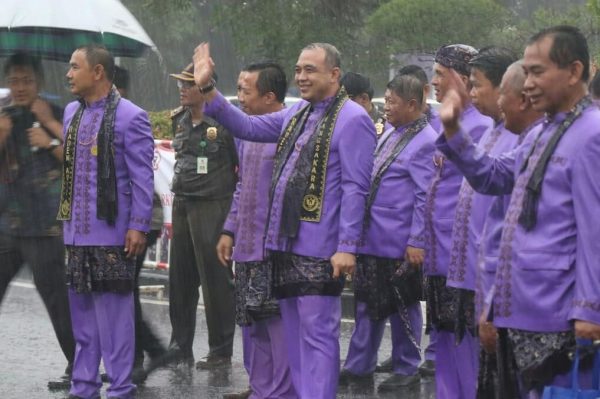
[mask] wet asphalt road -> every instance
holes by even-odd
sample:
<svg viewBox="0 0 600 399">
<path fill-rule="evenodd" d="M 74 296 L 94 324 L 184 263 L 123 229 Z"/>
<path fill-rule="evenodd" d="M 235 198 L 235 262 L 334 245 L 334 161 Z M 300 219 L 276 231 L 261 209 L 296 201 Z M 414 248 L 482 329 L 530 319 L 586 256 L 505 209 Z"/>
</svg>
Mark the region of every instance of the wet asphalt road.
<svg viewBox="0 0 600 399">
<path fill-rule="evenodd" d="M 48 392 L 47 381 L 60 376 L 66 366 L 66 362 L 58 346 L 48 317 L 40 298 L 29 281 L 20 280 L 13 282 L 0 308 L 0 398 L 7 399 L 25 398 L 30 399 L 62 399 L 68 396 L 67 392 Z M 244 390 L 248 383 L 242 363 L 241 338 L 237 330 L 234 350 L 233 365 L 231 369 L 217 372 L 198 371 L 181 366 L 174 368 L 159 369 L 149 377 L 145 384 L 139 386 L 137 398 L 144 399 L 173 398 L 177 399 L 196 398 L 221 398 L 224 393 Z M 378 394 L 372 390 L 340 390 L 338 398 L 358 399 L 375 398 L 435 399 L 434 383 L 431 377 L 423 377 L 419 385 L 388 394 Z M 170 325 L 168 311 L 168 303 L 147 297 L 142 301 L 145 318 L 151 322 L 159 336 L 166 342 L 170 333 Z M 197 360 L 208 352 L 207 335 L 203 309 L 199 308 L 194 351 Z M 353 326 L 352 320 L 343 320 L 341 343 L 342 358 L 345 357 Z M 380 359 L 388 358 L 391 349 L 388 327 L 379 354 Z M 377 374 L 375 380 L 375 385 L 387 378 L 388 374 Z"/>
</svg>

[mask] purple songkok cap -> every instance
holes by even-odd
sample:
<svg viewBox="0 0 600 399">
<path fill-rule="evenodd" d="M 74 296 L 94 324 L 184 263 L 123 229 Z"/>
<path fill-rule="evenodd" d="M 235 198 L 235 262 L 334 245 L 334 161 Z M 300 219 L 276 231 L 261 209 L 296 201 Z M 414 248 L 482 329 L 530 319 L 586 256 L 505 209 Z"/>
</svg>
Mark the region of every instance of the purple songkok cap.
<svg viewBox="0 0 600 399">
<path fill-rule="evenodd" d="M 450 45 L 442 46 L 436 53 L 435 58 L 435 62 L 447 68 L 451 68 L 463 75 L 469 75 L 471 68 L 469 64 L 472 58 L 478 54 L 478 51 L 474 48 L 470 46 L 461 44 Z"/>
</svg>

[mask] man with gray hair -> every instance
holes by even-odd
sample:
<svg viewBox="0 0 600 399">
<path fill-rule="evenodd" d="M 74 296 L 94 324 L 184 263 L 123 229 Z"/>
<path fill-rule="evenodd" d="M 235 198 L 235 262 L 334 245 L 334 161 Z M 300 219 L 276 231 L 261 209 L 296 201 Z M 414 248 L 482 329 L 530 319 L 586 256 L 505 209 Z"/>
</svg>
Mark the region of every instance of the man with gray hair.
<svg viewBox="0 0 600 399">
<path fill-rule="evenodd" d="M 288 109 L 264 115 L 250 116 L 235 108 L 216 90 L 211 79 L 214 69 L 208 43 L 203 43 L 196 48 L 194 56 L 194 74 L 196 83 L 207 99 L 205 113 L 215 118 L 237 137 L 251 141 L 278 142 L 270 188 L 268 220 L 264 243 L 273 263 L 274 294 L 279 300 L 293 383 L 300 399 L 336 398 L 340 356 L 339 343 L 341 312 L 340 295 L 344 285 L 345 276 L 353 272 L 361 237 L 365 205 L 369 188 L 376 138 L 374 126 L 367 112 L 359 105 L 351 101 L 340 84 L 340 55 L 335 47 L 326 43 L 312 43 L 302 50 L 295 67 L 295 79 L 303 100 Z"/>
<path fill-rule="evenodd" d="M 397 301 L 391 282 L 394 275 L 403 268 L 421 267 L 424 256 L 424 214 L 426 191 L 434 172 L 434 166 L 431 160 L 435 152 L 434 144 L 437 134 L 422 113 L 423 83 L 412 75 L 399 75 L 387 84 L 384 109 L 387 121 L 392 127 L 385 131 L 380 138 L 376 149 L 363 231 L 364 240 L 359 248 L 358 265 L 354 283 L 356 306 L 355 326 L 345 364 L 340 376 L 340 385 L 346 385 L 352 382 L 372 383 L 377 360 L 377 354 L 388 317 L 390 321 L 392 332 L 392 375 L 378 386 L 380 391 L 389 391 L 420 382 L 417 371 L 420 361 L 420 345 L 422 325 L 422 317 L 420 304 L 416 297 L 411 303 Z M 421 280 L 421 272 L 415 271 L 417 280 Z"/>
<path fill-rule="evenodd" d="M 477 388 L 479 398 L 493 397 L 498 373 L 496 353 L 497 330 L 492 323 L 491 300 L 500 249 L 500 241 L 504 219 L 510 200 L 510 195 L 495 196 L 486 215 L 483 230 L 481 234 L 480 245 L 476 267 L 475 302 L 476 315 L 479 319 L 479 337 L 481 345 L 480 364 Z M 508 67 L 502 78 L 499 87 L 497 105 L 503 119 L 504 129 L 517 136 L 512 147 L 517 147 L 543 120 L 543 114 L 533 108 L 530 101 L 523 91 L 526 76 L 523 67 L 523 61 L 516 61 Z M 507 391 L 508 387 L 502 387 L 503 391 L 497 397 L 503 398 L 516 396 L 515 392 Z"/>
</svg>

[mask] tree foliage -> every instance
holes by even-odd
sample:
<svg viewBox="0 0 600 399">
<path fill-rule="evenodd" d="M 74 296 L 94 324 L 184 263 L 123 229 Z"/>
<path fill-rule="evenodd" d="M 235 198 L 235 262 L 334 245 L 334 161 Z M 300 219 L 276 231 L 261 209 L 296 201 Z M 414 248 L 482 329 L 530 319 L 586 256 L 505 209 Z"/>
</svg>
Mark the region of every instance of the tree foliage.
<svg viewBox="0 0 600 399">
<path fill-rule="evenodd" d="M 433 52 L 442 45 L 453 43 L 463 43 L 477 47 L 487 44 L 490 40 L 489 33 L 491 28 L 502 26 L 506 24 L 508 13 L 506 9 L 491 0 L 447 0 L 443 1 L 433 0 L 391 0 L 380 7 L 367 19 L 367 33 L 380 42 L 384 50 L 389 54 L 412 52 Z"/>
<path fill-rule="evenodd" d="M 222 0 L 217 7 L 219 27 L 231 30 L 237 54 L 244 64 L 259 59 L 271 59 L 282 63 L 290 72 L 296 60 L 300 49 L 310 42 L 328 42 L 333 44 L 342 52 L 344 65 L 348 68 L 353 68 L 365 50 L 367 42 L 361 35 L 366 18 L 383 1 L 379 0 L 356 0 L 349 2 L 341 0 L 246 0 L 242 2 L 235 0 Z"/>
</svg>

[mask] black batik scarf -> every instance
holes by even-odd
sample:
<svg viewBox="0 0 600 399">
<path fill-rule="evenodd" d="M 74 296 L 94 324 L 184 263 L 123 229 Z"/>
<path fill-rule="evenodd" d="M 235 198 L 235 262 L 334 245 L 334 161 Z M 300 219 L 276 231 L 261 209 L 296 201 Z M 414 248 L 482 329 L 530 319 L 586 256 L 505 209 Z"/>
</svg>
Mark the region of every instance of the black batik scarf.
<svg viewBox="0 0 600 399">
<path fill-rule="evenodd" d="M 113 145 L 116 108 L 121 98 L 114 85 L 107 97 L 104 113 L 97 139 L 98 152 L 97 161 L 97 219 L 106 220 L 109 225 L 114 225 L 117 213 L 116 176 Z M 80 105 L 73 118 L 67 130 L 63 168 L 63 180 L 61 192 L 58 220 L 71 220 L 75 171 L 77 139 L 79 127 L 85 106 L 85 102 L 81 101 Z"/>
<path fill-rule="evenodd" d="M 526 190 L 521 213 L 518 220 L 525 230 L 530 231 L 535 227 L 537 219 L 537 209 L 545 173 L 550 160 L 561 139 L 573 123 L 592 102 L 589 96 L 585 96 L 576 104 L 574 108 L 551 136 L 543 152 L 540 157 L 526 186 Z M 522 173 L 525 171 L 535 148 L 534 144 L 520 171 Z"/>
<path fill-rule="evenodd" d="M 408 126 L 402 136 L 395 145 L 392 151 L 388 157 L 377 171 L 372 181 L 366 203 L 366 208 L 364 216 L 364 224 L 365 228 L 369 226 L 370 218 L 370 210 L 373 204 L 381 182 L 382 177 L 392 163 L 397 157 L 401 153 L 417 134 L 425 128 L 428 122 L 426 116 L 422 116 L 422 117 L 413 122 L 410 126 Z M 376 156 L 382 150 L 386 143 L 384 142 L 376 152 Z M 389 140 L 392 135 L 390 134 L 386 141 Z"/>
<path fill-rule="evenodd" d="M 319 222 L 323 205 L 325 183 L 330 146 L 335 124 L 340 111 L 343 106 L 348 99 L 345 89 L 342 87 L 318 124 L 307 143 L 303 146 L 293 172 L 286 184 L 283 201 L 280 228 L 281 236 L 295 238 L 301 221 Z M 303 131 L 308 116 L 312 110 L 312 105 L 307 105 L 296 114 L 289 122 L 280 138 L 275 156 L 271 187 L 271 200 L 286 163 L 293 151 L 297 141 Z"/>
</svg>

